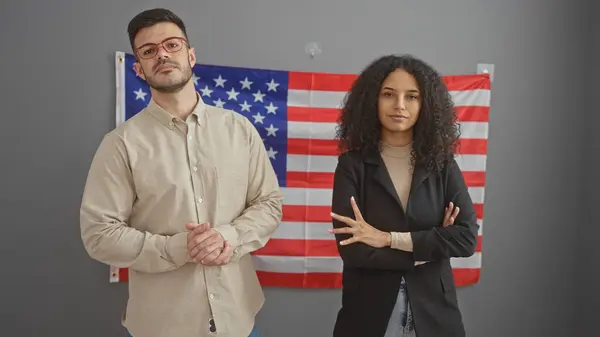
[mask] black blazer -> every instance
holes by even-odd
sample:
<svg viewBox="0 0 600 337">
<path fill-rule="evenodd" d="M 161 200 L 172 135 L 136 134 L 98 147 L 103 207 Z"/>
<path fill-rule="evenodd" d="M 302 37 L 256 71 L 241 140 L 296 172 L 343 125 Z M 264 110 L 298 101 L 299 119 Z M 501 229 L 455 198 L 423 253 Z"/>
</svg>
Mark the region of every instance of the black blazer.
<svg viewBox="0 0 600 337">
<path fill-rule="evenodd" d="M 333 333 L 333 337 L 383 337 L 398 294 L 401 278 L 405 277 L 417 337 L 464 337 L 465 332 L 457 301 L 454 279 L 450 263 L 450 257 L 468 257 L 475 253 L 479 227 L 476 220 L 476 214 L 465 181 L 457 164 L 453 159 L 441 173 L 430 173 L 419 167 L 415 168 L 407 209 L 405 213 L 380 154 L 376 152 L 365 156 L 351 151 L 339 156 L 334 178 L 332 209 L 334 213 L 354 218 L 349 198 L 354 196 L 366 222 L 383 231 L 411 232 L 414 248 L 412 253 L 390 248 L 375 248 L 359 242 L 344 246 L 339 246 L 339 241 L 349 238 L 349 234 L 336 235 L 337 246 L 343 262 L 343 276 L 342 307 L 338 314 Z M 461 209 L 453 225 L 441 228 L 445 207 L 451 201 Z M 337 228 L 348 226 L 334 219 L 333 226 Z M 414 266 L 415 261 L 432 261 L 422 265 Z"/>
</svg>

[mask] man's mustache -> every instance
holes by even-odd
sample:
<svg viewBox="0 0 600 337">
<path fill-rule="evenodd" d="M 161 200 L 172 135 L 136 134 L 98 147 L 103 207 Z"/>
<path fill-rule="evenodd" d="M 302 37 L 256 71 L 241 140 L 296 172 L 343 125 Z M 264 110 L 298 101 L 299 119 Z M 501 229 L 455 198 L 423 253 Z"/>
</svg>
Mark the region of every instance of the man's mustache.
<svg viewBox="0 0 600 337">
<path fill-rule="evenodd" d="M 154 66 L 153 70 L 155 71 L 160 67 L 164 65 L 170 65 L 179 68 L 179 64 L 177 62 L 170 60 L 165 60 L 163 61 L 158 63 Z"/>
</svg>

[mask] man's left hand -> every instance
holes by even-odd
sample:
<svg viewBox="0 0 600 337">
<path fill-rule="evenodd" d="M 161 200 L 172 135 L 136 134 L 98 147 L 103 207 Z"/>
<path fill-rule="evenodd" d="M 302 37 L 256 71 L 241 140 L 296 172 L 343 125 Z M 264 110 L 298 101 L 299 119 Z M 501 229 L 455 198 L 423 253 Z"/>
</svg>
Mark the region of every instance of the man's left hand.
<svg viewBox="0 0 600 337">
<path fill-rule="evenodd" d="M 211 261 L 210 261 L 206 259 L 201 261 L 202 265 L 213 266 L 218 266 L 228 264 L 232 256 L 233 252 L 233 248 L 229 242 L 225 241 L 224 247 L 221 252 L 217 258 Z"/>
<path fill-rule="evenodd" d="M 228 243 L 229 249 L 227 246 L 222 235 L 213 229 L 210 229 L 198 234 L 189 242 L 188 247 L 189 255 L 196 263 L 200 263 L 206 265 L 213 265 L 215 262 L 222 263 L 229 260 L 231 253 L 226 251 L 227 249 L 231 250 L 231 247 Z M 195 228 L 192 224 L 187 225 L 187 229 L 191 231 Z"/>
</svg>

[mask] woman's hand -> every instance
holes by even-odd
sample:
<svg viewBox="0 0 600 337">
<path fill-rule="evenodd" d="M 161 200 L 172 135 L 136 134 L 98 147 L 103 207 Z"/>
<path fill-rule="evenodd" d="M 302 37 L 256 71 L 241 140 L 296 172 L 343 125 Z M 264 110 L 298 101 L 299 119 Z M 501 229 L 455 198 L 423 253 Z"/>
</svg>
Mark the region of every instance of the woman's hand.
<svg viewBox="0 0 600 337">
<path fill-rule="evenodd" d="M 349 227 L 331 229 L 329 232 L 336 234 L 351 234 L 354 236 L 339 243 L 342 245 L 346 245 L 357 242 L 362 242 L 368 245 L 379 248 L 391 245 L 391 234 L 388 232 L 384 232 L 377 229 L 368 224 L 363 218 L 354 198 L 352 197 L 350 201 L 355 215 L 355 219 L 331 213 L 331 217 L 348 225 Z"/>
<path fill-rule="evenodd" d="M 453 224 L 459 212 L 459 207 L 455 207 L 453 203 L 451 202 L 450 202 L 448 207 L 445 208 L 445 213 L 444 220 L 442 224 L 443 228 Z"/>
</svg>

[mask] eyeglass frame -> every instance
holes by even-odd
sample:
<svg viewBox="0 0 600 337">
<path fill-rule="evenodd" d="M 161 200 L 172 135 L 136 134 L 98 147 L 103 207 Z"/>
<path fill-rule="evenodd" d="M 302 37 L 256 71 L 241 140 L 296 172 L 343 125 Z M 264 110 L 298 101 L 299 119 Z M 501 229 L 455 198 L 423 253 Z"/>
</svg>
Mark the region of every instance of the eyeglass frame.
<svg viewBox="0 0 600 337">
<path fill-rule="evenodd" d="M 178 52 L 182 49 L 184 44 L 185 44 L 188 49 L 190 46 L 188 40 L 183 37 L 173 36 L 165 39 L 158 43 L 146 43 L 141 46 L 140 46 L 135 49 L 135 53 L 139 58 L 144 59 L 150 59 L 154 57 L 158 54 L 158 50 L 159 50 L 161 46 L 166 52 L 170 53 L 174 53 Z M 179 40 L 183 42 L 180 48 L 174 51 L 169 51 L 165 46 L 164 44 L 168 41 L 174 39 Z M 140 48 L 141 49 L 147 46 L 156 46 L 157 49 L 156 53 L 151 56 L 147 57 L 143 57 L 140 52 Z"/>
</svg>

